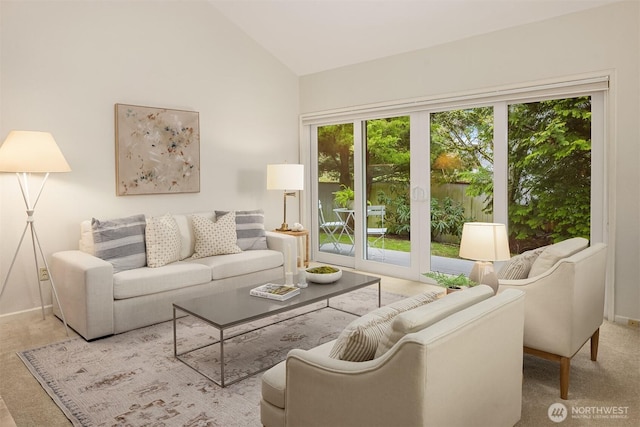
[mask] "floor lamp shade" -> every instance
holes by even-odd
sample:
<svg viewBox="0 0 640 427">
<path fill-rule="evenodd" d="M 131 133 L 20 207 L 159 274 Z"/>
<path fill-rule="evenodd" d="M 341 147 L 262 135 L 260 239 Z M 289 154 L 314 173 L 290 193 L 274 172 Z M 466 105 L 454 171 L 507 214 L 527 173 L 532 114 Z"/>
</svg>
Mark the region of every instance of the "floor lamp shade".
<svg viewBox="0 0 640 427">
<path fill-rule="evenodd" d="M 470 259 L 476 261 L 470 273 L 469 278 L 477 283 L 490 285 L 497 293 L 498 284 L 498 280 L 493 268 L 492 261 L 501 261 L 510 259 L 510 253 L 506 228 L 504 224 L 494 223 L 470 222 L 463 225 L 463 229 L 459 253 L 460 258 Z"/>
<path fill-rule="evenodd" d="M 295 196 L 294 190 L 303 190 L 304 184 L 304 166 L 300 164 L 271 164 L 267 166 L 267 190 L 284 190 L 283 203 L 283 208 L 284 214 L 282 226 L 277 230 L 284 231 L 290 230 L 286 221 L 286 200 L 287 196 Z"/>
<path fill-rule="evenodd" d="M 0 172 L 31 173 L 70 172 L 71 169 L 51 134 L 47 132 L 27 131 L 11 131 L 0 148 Z"/>
</svg>

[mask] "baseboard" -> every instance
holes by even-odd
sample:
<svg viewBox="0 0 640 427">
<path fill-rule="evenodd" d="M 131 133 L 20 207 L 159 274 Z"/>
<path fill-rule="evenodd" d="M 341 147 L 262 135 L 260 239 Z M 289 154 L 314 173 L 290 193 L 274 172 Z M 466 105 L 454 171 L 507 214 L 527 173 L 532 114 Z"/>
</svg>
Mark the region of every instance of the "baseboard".
<svg viewBox="0 0 640 427">
<path fill-rule="evenodd" d="M 635 319 L 623 316 L 620 316 L 616 315 L 614 319 L 614 322 L 622 325 L 635 327 L 638 328 L 640 324 L 640 320 L 639 319 Z"/>
<path fill-rule="evenodd" d="M 42 307 L 36 307 L 27 310 L 19 311 L 0 315 L 0 323 L 5 321 L 14 320 L 22 316 L 26 317 L 31 316 L 35 313 L 42 313 Z M 53 314 L 53 309 L 52 305 L 48 305 L 44 307 L 45 315 Z"/>
</svg>

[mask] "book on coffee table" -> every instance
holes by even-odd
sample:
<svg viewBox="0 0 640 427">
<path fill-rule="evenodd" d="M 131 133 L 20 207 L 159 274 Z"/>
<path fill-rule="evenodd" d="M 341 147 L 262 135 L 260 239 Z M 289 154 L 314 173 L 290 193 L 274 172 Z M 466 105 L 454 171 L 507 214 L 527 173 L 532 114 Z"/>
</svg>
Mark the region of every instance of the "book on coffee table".
<svg viewBox="0 0 640 427">
<path fill-rule="evenodd" d="M 250 290 L 250 295 L 282 301 L 286 300 L 300 293 L 300 289 L 296 287 L 277 284 L 268 283 L 257 287 Z"/>
</svg>

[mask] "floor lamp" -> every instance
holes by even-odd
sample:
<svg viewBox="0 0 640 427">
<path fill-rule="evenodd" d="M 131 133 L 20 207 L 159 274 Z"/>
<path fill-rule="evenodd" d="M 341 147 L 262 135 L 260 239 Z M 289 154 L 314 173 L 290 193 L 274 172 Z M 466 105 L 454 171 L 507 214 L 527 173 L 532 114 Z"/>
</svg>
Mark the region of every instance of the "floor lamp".
<svg viewBox="0 0 640 427">
<path fill-rule="evenodd" d="M 301 164 L 271 164 L 267 166 L 267 190 L 284 190 L 283 202 L 284 216 L 283 222 L 278 231 L 291 231 L 286 221 L 286 200 L 287 196 L 295 196 L 295 192 L 290 190 L 303 190 L 304 178 L 304 166 Z"/>
<path fill-rule="evenodd" d="M 491 286 L 496 294 L 498 287 L 498 280 L 493 267 L 493 261 L 502 261 L 510 259 L 510 253 L 508 239 L 505 225 L 497 223 L 469 222 L 463 225 L 462 235 L 459 252 L 460 258 L 470 259 L 476 261 L 472 268 L 469 278 L 479 284 L 485 284 Z"/>
<path fill-rule="evenodd" d="M 69 335 L 68 328 L 49 267 L 36 232 L 34 216 L 36 206 L 50 172 L 67 172 L 72 171 L 58 147 L 52 135 L 46 132 L 24 131 L 11 131 L 0 148 L 0 172 L 11 172 L 16 173 L 26 208 L 27 217 L 26 224 L 0 292 L 0 301 L 4 292 L 17 257 L 27 231 L 30 231 L 41 303 L 43 319 L 45 318 L 45 312 L 39 273 L 38 250 L 43 261 L 52 289 L 53 295 L 58 304 L 67 335 Z M 29 189 L 29 178 L 32 173 L 45 174 L 34 202 L 31 201 Z"/>
</svg>

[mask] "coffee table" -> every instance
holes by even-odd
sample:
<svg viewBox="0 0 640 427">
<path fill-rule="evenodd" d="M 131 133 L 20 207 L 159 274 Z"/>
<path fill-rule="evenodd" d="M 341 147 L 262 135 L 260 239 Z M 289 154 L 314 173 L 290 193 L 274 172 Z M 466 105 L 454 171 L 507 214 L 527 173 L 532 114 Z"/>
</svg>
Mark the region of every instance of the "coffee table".
<svg viewBox="0 0 640 427">
<path fill-rule="evenodd" d="M 270 368 L 271 366 L 264 367 L 259 370 L 230 381 L 225 381 L 224 366 L 224 341 L 254 331 L 259 328 L 225 337 L 224 331 L 233 327 L 299 308 L 325 300 L 327 304 L 317 310 L 330 307 L 329 299 L 370 285 L 378 284 L 378 308 L 381 304 L 381 278 L 348 271 L 343 271 L 342 276 L 338 281 L 330 284 L 315 284 L 310 282 L 307 288 L 301 289 L 301 293 L 285 301 L 279 301 L 250 295 L 249 290 L 260 285 L 255 284 L 236 288 L 208 296 L 181 301 L 173 303 L 173 325 L 174 357 L 221 387 L 225 387 Z M 219 330 L 219 340 L 188 350 L 178 352 L 178 343 L 176 318 L 179 311 L 195 317 Z M 191 364 L 182 356 L 219 343 L 220 349 L 220 380 L 212 378 Z M 292 316 L 263 327 L 269 326 L 296 317 Z M 284 284 L 284 279 L 270 282 Z"/>
</svg>

